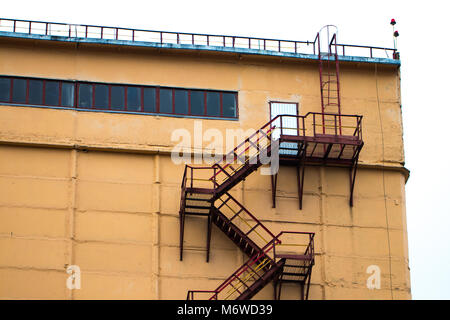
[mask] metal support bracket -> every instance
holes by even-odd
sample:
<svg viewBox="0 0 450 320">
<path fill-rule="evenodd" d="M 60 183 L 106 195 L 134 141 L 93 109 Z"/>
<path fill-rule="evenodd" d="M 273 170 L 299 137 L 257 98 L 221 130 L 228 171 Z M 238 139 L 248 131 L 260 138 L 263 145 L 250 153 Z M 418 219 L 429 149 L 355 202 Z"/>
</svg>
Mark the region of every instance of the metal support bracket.
<svg viewBox="0 0 450 320">
<path fill-rule="evenodd" d="M 357 170 L 358 164 L 359 154 L 360 148 L 356 153 L 356 155 L 354 159 L 349 171 L 350 187 L 350 197 L 349 201 L 350 207 L 353 207 L 353 199 L 354 189 L 356 177 Z"/>
<path fill-rule="evenodd" d="M 298 163 L 297 170 L 298 190 L 299 206 L 299 210 L 302 210 L 304 182 L 305 168 L 306 153 L 306 149 L 307 145 L 305 143 L 298 152 L 301 152 L 299 164 Z"/>
<path fill-rule="evenodd" d="M 276 191 L 278 176 L 278 172 L 272 175 L 271 176 L 272 195 L 272 208 L 275 208 L 276 206 Z"/>
</svg>

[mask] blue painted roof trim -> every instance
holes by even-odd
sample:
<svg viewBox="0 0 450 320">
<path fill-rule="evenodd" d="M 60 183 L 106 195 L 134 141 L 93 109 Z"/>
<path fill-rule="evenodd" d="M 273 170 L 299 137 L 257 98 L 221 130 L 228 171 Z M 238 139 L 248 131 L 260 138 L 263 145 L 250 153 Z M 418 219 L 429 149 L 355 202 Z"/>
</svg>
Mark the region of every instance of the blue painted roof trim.
<svg viewBox="0 0 450 320">
<path fill-rule="evenodd" d="M 210 46 L 202 45 L 159 43 L 154 42 L 134 41 L 108 39 L 80 38 L 59 36 L 19 33 L 0 31 L 0 37 L 8 37 L 28 39 L 54 41 L 58 41 L 80 43 L 86 43 L 110 45 L 119 45 L 147 47 L 166 49 L 199 50 L 242 54 L 259 55 L 280 57 L 287 58 L 296 58 L 301 59 L 318 60 L 318 55 L 298 53 L 280 52 L 274 51 L 232 47 Z M 398 60 L 387 58 L 375 58 L 355 56 L 339 56 L 339 61 L 374 63 L 396 65 L 400 66 L 401 64 L 400 60 Z"/>
</svg>

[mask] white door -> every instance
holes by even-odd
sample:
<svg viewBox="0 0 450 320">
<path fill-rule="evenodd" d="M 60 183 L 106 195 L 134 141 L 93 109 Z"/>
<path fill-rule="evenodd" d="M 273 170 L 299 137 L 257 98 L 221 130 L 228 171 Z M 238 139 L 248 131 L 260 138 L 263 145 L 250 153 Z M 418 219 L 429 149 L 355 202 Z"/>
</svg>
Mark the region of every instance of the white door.
<svg viewBox="0 0 450 320">
<path fill-rule="evenodd" d="M 272 136 L 275 140 L 279 138 L 281 133 L 280 127 L 284 129 L 282 131 L 283 135 L 298 135 L 298 118 L 293 116 L 298 116 L 298 103 L 278 102 L 270 102 L 270 107 L 271 119 L 273 119 L 279 115 L 292 115 L 293 117 L 280 117 L 271 124 L 277 126 Z M 293 143 L 280 143 L 280 154 L 288 154 L 297 155 L 297 144 Z"/>
</svg>

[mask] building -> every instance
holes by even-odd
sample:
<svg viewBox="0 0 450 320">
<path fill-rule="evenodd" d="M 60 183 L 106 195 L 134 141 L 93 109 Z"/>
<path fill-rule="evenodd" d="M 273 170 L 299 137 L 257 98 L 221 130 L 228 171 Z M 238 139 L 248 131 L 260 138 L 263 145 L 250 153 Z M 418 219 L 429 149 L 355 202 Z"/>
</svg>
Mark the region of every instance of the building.
<svg viewBox="0 0 450 320">
<path fill-rule="evenodd" d="M 0 19 L 0 298 L 10 299 L 186 299 L 189 290 L 191 298 L 225 298 L 222 288 L 232 289 L 230 298 L 236 298 L 251 286 L 253 299 L 272 299 L 275 292 L 281 292 L 281 299 L 298 299 L 307 295 L 309 299 L 410 299 L 410 288 L 405 205 L 405 185 L 409 172 L 404 166 L 400 85 L 400 59 L 396 50 L 338 44 L 335 38 L 318 38 L 314 41 L 293 41 L 176 33 Z M 282 240 L 282 244 L 315 245 L 304 270 L 313 270 L 298 283 L 280 283 L 279 265 L 249 264 L 248 259 L 265 246 L 245 237 L 266 233 L 275 235 L 284 230 L 306 233 L 306 241 Z M 238 168 L 231 166 L 221 158 L 236 146 L 245 163 L 258 151 L 257 142 L 244 139 L 251 134 L 271 145 L 280 137 L 279 150 L 268 155 L 280 155 L 278 175 L 267 175 L 267 167 L 258 162 Z M 186 198 L 195 194 L 192 188 L 210 188 L 207 200 L 215 196 L 215 210 L 186 202 Z M 220 199 L 247 215 L 232 227 L 220 214 Z M 208 169 L 192 169 L 179 162 L 174 149 L 182 152 Z M 247 282 L 233 291 L 232 283 L 219 286 L 232 275 L 235 282 Z M 72 271 L 81 276 L 81 287 L 67 280 Z M 202 155 L 218 157 L 218 166 L 206 164 Z M 274 263 L 287 263 L 282 258 L 273 256 Z M 216 290 L 205 296 L 195 290 Z M 206 217 L 188 215 L 192 212 L 206 213 Z M 205 180 L 191 180 L 192 174 Z"/>
</svg>

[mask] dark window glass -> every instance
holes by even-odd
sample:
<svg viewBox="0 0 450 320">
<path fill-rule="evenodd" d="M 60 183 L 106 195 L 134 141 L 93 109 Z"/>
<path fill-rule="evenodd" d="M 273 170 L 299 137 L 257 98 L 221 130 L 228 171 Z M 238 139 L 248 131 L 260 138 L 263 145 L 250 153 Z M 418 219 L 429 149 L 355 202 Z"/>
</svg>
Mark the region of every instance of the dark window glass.
<svg viewBox="0 0 450 320">
<path fill-rule="evenodd" d="M 94 105 L 96 109 L 108 109 L 109 107 L 109 90 L 108 85 L 96 84 L 95 87 Z"/>
<path fill-rule="evenodd" d="M 188 114 L 188 91 L 186 90 L 182 90 L 176 89 L 175 92 L 175 113 L 178 114 Z"/>
<path fill-rule="evenodd" d="M 25 103 L 26 101 L 26 93 L 27 81 L 24 79 L 14 79 L 13 82 L 13 93 L 12 102 L 15 103 Z"/>
<path fill-rule="evenodd" d="M 9 102 L 21 104 L 73 107 L 84 109 L 114 110 L 125 111 L 170 114 L 237 118 L 237 94 L 229 92 L 198 90 L 136 86 L 128 86 L 116 84 L 86 83 L 81 83 L 69 81 L 29 79 L 0 76 L 0 102 Z M 74 92 L 77 87 L 78 92 Z"/>
<path fill-rule="evenodd" d="M 124 110 L 125 108 L 125 87 L 121 86 L 111 86 L 111 109 L 116 110 Z"/>
<path fill-rule="evenodd" d="M 156 89 L 154 88 L 144 88 L 144 110 L 142 111 L 147 112 L 156 112 Z"/>
<path fill-rule="evenodd" d="M 223 116 L 226 117 L 236 117 L 236 95 L 233 93 L 222 93 L 223 111 Z"/>
<path fill-rule="evenodd" d="M 0 78 L 0 101 L 9 102 L 10 98 L 10 91 L 11 79 L 9 78 Z"/>
<path fill-rule="evenodd" d="M 160 89 L 160 112 L 163 113 L 172 113 L 172 89 Z"/>
<path fill-rule="evenodd" d="M 93 88 L 91 84 L 81 84 L 79 85 L 78 102 L 78 107 L 81 108 L 91 108 L 92 106 L 92 100 Z"/>
<path fill-rule="evenodd" d="M 207 115 L 210 116 L 220 116 L 220 94 L 217 92 L 207 92 Z"/>
<path fill-rule="evenodd" d="M 127 110 L 132 111 L 141 111 L 141 88 L 137 87 L 127 87 Z"/>
<path fill-rule="evenodd" d="M 45 84 L 45 103 L 43 104 L 50 106 L 55 106 L 59 105 L 59 82 L 57 81 L 46 81 Z"/>
<path fill-rule="evenodd" d="M 191 114 L 194 115 L 204 115 L 204 92 L 202 91 L 191 91 Z"/>
<path fill-rule="evenodd" d="M 43 103 L 43 81 L 41 80 L 31 80 L 30 78 L 29 83 L 29 96 L 28 103 L 31 104 L 42 105 Z"/>
<path fill-rule="evenodd" d="M 66 82 L 62 82 L 61 95 L 61 105 L 65 107 L 73 107 L 74 103 L 74 84 L 72 83 Z"/>
</svg>

